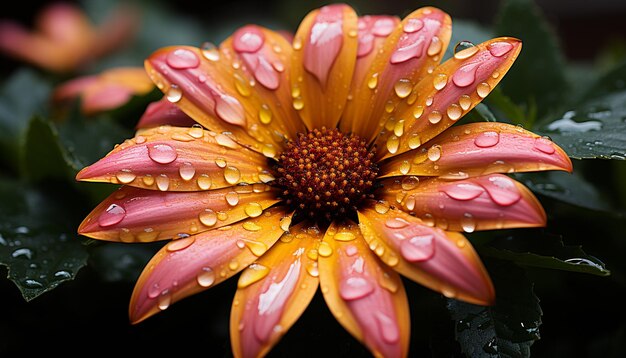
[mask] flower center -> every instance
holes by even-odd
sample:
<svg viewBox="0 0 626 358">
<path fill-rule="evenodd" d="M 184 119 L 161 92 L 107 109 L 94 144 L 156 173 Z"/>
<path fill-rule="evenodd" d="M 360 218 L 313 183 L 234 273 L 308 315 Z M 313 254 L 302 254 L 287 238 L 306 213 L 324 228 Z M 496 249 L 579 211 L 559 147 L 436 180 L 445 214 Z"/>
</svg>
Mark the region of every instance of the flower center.
<svg viewBox="0 0 626 358">
<path fill-rule="evenodd" d="M 355 135 L 345 135 L 336 129 L 323 129 L 315 129 L 307 133 L 299 133 L 296 139 L 288 142 L 285 150 L 281 155 L 276 169 L 277 173 L 277 182 L 281 187 L 284 199 L 300 213 L 310 217 L 324 217 L 328 219 L 342 217 L 354 212 L 357 206 L 363 199 L 372 197 L 371 191 L 379 170 L 373 161 L 375 150 L 368 149 L 366 141 Z"/>
</svg>

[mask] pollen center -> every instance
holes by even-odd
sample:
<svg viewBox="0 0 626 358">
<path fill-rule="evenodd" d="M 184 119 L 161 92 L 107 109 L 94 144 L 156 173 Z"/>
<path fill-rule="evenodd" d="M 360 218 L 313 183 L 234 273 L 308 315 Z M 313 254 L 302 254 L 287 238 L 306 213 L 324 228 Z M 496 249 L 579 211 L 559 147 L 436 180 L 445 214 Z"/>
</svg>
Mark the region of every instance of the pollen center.
<svg viewBox="0 0 626 358">
<path fill-rule="evenodd" d="M 296 139 L 289 142 L 280 157 L 277 169 L 278 176 L 277 181 L 282 188 L 282 193 L 286 201 L 301 213 L 311 217 L 324 217 L 329 220 L 333 218 L 342 217 L 354 212 L 358 204 L 364 199 L 372 196 L 371 191 L 378 173 L 378 169 L 373 160 L 374 150 L 368 149 L 367 142 L 355 135 L 345 135 L 336 129 L 327 129 L 323 128 L 313 130 L 307 133 L 299 133 Z"/>
</svg>

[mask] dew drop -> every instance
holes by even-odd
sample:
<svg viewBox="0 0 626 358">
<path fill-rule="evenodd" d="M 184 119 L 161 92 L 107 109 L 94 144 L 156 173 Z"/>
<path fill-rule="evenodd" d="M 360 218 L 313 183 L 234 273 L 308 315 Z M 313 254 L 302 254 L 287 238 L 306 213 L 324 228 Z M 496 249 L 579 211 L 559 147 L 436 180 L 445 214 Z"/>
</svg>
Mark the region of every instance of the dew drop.
<svg viewBox="0 0 626 358">
<path fill-rule="evenodd" d="M 172 103 L 176 103 L 180 101 L 182 97 L 182 91 L 177 85 L 173 84 L 172 84 L 168 90 L 166 94 L 166 97 L 168 101 Z"/>
<path fill-rule="evenodd" d="M 497 132 L 493 131 L 488 131 L 480 134 L 475 138 L 474 143 L 477 146 L 481 148 L 487 148 L 495 146 L 499 141 L 499 135 Z"/>
<path fill-rule="evenodd" d="M 546 154 L 552 154 L 556 152 L 555 148 L 552 143 L 551 140 L 545 137 L 537 137 L 535 140 L 534 144 L 534 148 Z"/>
<path fill-rule="evenodd" d="M 383 339 L 383 341 L 389 344 L 394 344 L 398 342 L 400 338 L 400 333 L 399 329 L 397 325 L 390 317 L 385 314 L 381 312 L 376 312 L 375 315 L 376 320 L 378 329 Z"/>
<path fill-rule="evenodd" d="M 302 110 L 304 106 L 304 103 L 301 97 L 300 97 L 293 99 L 293 108 L 296 110 Z"/>
<path fill-rule="evenodd" d="M 465 213 L 461 219 L 461 226 L 464 232 L 469 233 L 475 232 L 474 231 L 476 227 L 476 223 L 473 217 L 470 213 Z"/>
<path fill-rule="evenodd" d="M 196 54 L 188 49 L 180 48 L 168 53 L 166 60 L 167 64 L 171 67 L 175 69 L 186 69 L 195 68 L 199 66 L 200 60 Z"/>
<path fill-rule="evenodd" d="M 158 297 L 157 302 L 158 300 L 158 307 L 160 310 L 164 310 L 168 308 L 170 306 L 172 298 L 171 295 L 168 290 L 164 290 Z"/>
<path fill-rule="evenodd" d="M 433 85 L 436 90 L 441 90 L 446 86 L 447 82 L 447 75 L 442 73 L 435 75 L 433 81 Z"/>
<path fill-rule="evenodd" d="M 466 41 L 460 41 L 454 48 L 454 58 L 461 60 L 466 59 L 472 56 L 478 52 L 478 47 L 475 46 L 472 42 Z"/>
<path fill-rule="evenodd" d="M 225 197 L 226 202 L 231 206 L 236 206 L 239 202 L 239 196 L 237 192 L 231 191 L 226 194 Z"/>
<path fill-rule="evenodd" d="M 442 114 L 438 111 L 431 111 L 433 112 L 429 113 L 428 118 L 429 122 L 433 124 L 436 124 L 440 122 L 442 118 Z"/>
<path fill-rule="evenodd" d="M 259 112 L 259 118 L 262 124 L 268 124 L 271 122 L 272 118 L 272 113 L 268 105 L 266 104 L 262 104 L 260 109 Z"/>
<path fill-rule="evenodd" d="M 425 102 L 426 106 L 430 106 L 434 103 L 434 99 L 431 95 L 429 98 L 428 96 Z"/>
<path fill-rule="evenodd" d="M 121 206 L 116 204 L 112 204 L 99 216 L 98 221 L 99 226 L 103 227 L 107 227 L 112 226 L 117 224 L 123 220 L 126 214 L 125 209 Z"/>
<path fill-rule="evenodd" d="M 384 214 L 388 212 L 390 208 L 390 206 L 388 202 L 384 201 L 380 200 L 382 201 L 377 201 L 374 207 L 375 211 L 380 214 Z"/>
<path fill-rule="evenodd" d="M 306 266 L 306 270 L 309 275 L 313 277 L 319 277 L 319 273 L 318 264 L 317 262 L 309 262 Z"/>
<path fill-rule="evenodd" d="M 449 106 L 447 110 L 447 114 L 450 119 L 451 120 L 455 121 L 459 119 L 462 115 L 463 111 L 459 105 L 453 103 Z"/>
<path fill-rule="evenodd" d="M 399 139 L 397 136 L 393 135 L 391 135 L 387 140 L 386 144 L 387 150 L 390 152 L 388 153 L 394 154 L 396 153 L 399 147 Z"/>
<path fill-rule="evenodd" d="M 235 83 L 235 87 L 237 91 L 241 96 L 245 97 L 249 97 L 251 93 L 248 83 L 248 81 L 238 74 L 234 74 Z"/>
<path fill-rule="evenodd" d="M 210 177 L 206 174 L 201 174 L 197 179 L 197 184 L 199 188 L 203 190 L 207 190 L 211 187 L 212 183 L 212 181 Z"/>
<path fill-rule="evenodd" d="M 493 42 L 495 43 L 491 43 L 488 47 L 489 52 L 495 57 L 501 57 L 503 56 L 512 50 L 513 46 L 512 44 L 505 42 Z"/>
<path fill-rule="evenodd" d="M 348 277 L 340 282 L 339 292 L 341 297 L 345 300 L 350 301 L 360 299 L 365 297 L 371 294 L 374 290 L 374 285 L 368 280 L 362 277 Z"/>
<path fill-rule="evenodd" d="M 253 263 L 245 270 L 241 274 L 239 278 L 238 285 L 237 283 L 238 288 L 244 288 L 249 286 L 259 281 L 268 275 L 270 269 L 263 265 L 257 263 Z"/>
<path fill-rule="evenodd" d="M 130 183 L 135 180 L 136 176 L 134 173 L 133 173 L 128 169 L 122 169 L 121 171 L 116 174 L 116 177 L 119 182 L 123 184 L 127 184 Z"/>
<path fill-rule="evenodd" d="M 419 19 L 415 18 L 411 18 L 406 21 L 406 22 L 403 27 L 403 31 L 407 33 L 413 33 L 418 31 L 422 29 L 424 25 L 423 21 Z"/>
<path fill-rule="evenodd" d="M 34 254 L 32 250 L 28 248 L 20 248 L 15 250 L 11 253 L 12 258 L 18 258 L 29 259 L 29 260 L 33 258 Z"/>
<path fill-rule="evenodd" d="M 259 257 L 263 255 L 268 249 L 267 245 L 262 242 L 255 241 L 251 240 L 245 240 L 244 238 L 244 241 L 249 250 L 256 256 Z"/>
<path fill-rule="evenodd" d="M 368 88 L 373 90 L 374 89 L 377 87 L 378 83 L 378 73 L 374 73 L 369 79 L 367 83 Z"/>
<path fill-rule="evenodd" d="M 404 204 L 407 210 L 412 211 L 415 207 L 416 202 L 415 195 L 412 195 L 407 198 L 406 197 L 405 204 Z"/>
<path fill-rule="evenodd" d="M 187 248 L 192 245 L 195 241 L 195 239 L 193 236 L 185 238 L 170 241 L 167 245 L 166 247 L 167 251 L 172 252 L 179 251 Z"/>
<path fill-rule="evenodd" d="M 469 86 L 476 81 L 476 72 L 479 66 L 480 66 L 480 62 L 472 62 L 462 66 L 453 74 L 452 79 L 453 82 L 456 86 L 461 88 Z"/>
<path fill-rule="evenodd" d="M 334 239 L 338 241 L 342 241 L 345 242 L 354 240 L 356 237 L 353 233 L 349 232 L 339 232 L 333 236 Z"/>
<path fill-rule="evenodd" d="M 324 241 L 320 243 L 318 249 L 318 254 L 323 257 L 327 257 L 331 256 L 333 251 L 330 245 Z"/>
<path fill-rule="evenodd" d="M 472 103 L 470 96 L 466 95 L 462 95 L 459 99 L 459 103 L 460 107 L 464 110 L 468 110 L 471 107 Z"/>
<path fill-rule="evenodd" d="M 213 43 L 209 42 L 204 42 L 201 46 L 202 54 L 205 58 L 211 61 L 217 61 L 220 59 L 220 55 L 218 49 Z"/>
<path fill-rule="evenodd" d="M 441 189 L 443 192 L 451 198 L 456 200 L 465 201 L 474 199 L 482 194 L 484 191 L 483 187 L 470 183 L 460 183 L 447 186 Z"/>
<path fill-rule="evenodd" d="M 292 44 L 294 50 L 299 50 L 301 49 L 303 45 L 302 40 L 300 37 L 296 37 L 293 42 L 293 46 Z"/>
<path fill-rule="evenodd" d="M 395 218 L 390 218 L 385 221 L 385 226 L 392 229 L 400 229 L 408 226 L 409 224 L 410 223 L 405 220 L 401 218 L 397 217 Z"/>
<path fill-rule="evenodd" d="M 442 43 L 438 36 L 433 36 L 431 40 L 431 42 L 427 50 L 427 54 L 430 56 L 433 56 L 438 55 L 442 48 Z"/>
<path fill-rule="evenodd" d="M 156 177 L 156 182 L 157 188 L 161 191 L 167 191 L 169 187 L 170 181 L 166 174 L 160 174 L 160 175 Z"/>
<path fill-rule="evenodd" d="M 407 190 L 407 191 L 415 189 L 418 186 L 419 182 L 419 178 L 416 176 L 409 176 L 402 179 L 401 186 L 403 190 Z"/>
<path fill-rule="evenodd" d="M 402 162 L 399 167 L 399 170 L 401 174 L 406 175 L 410 170 L 411 166 L 410 162 L 406 160 Z"/>
<path fill-rule="evenodd" d="M 224 172 L 223 174 L 225 179 L 227 183 L 231 184 L 235 184 L 238 183 L 241 177 L 240 171 L 236 167 L 230 166 L 228 166 L 224 168 Z"/>
<path fill-rule="evenodd" d="M 186 181 L 190 180 L 194 177 L 195 173 L 195 169 L 192 164 L 193 163 L 187 162 L 183 162 L 179 168 L 179 174 L 182 179 Z"/>
<path fill-rule="evenodd" d="M 147 146 L 148 148 L 148 154 L 151 159 L 155 162 L 161 164 L 168 164 L 173 162 L 177 157 L 177 151 L 171 146 L 167 144 L 151 144 Z"/>
<path fill-rule="evenodd" d="M 476 89 L 477 94 L 482 98 L 484 98 L 490 93 L 491 89 L 490 85 L 487 83 L 483 82 L 478 85 Z"/>
<path fill-rule="evenodd" d="M 398 120 L 394 126 L 394 134 L 399 137 L 403 135 L 404 131 L 404 127 L 405 121 L 403 120 Z"/>
<path fill-rule="evenodd" d="M 189 130 L 188 133 L 191 137 L 198 139 L 203 137 L 204 136 L 204 132 L 202 126 L 198 124 L 193 124 Z"/>
<path fill-rule="evenodd" d="M 235 259 L 234 259 L 229 262 L 228 267 L 231 271 L 233 271 L 237 270 L 238 267 L 239 269 L 239 262 Z"/>
<path fill-rule="evenodd" d="M 252 203 L 248 203 L 244 209 L 245 213 L 250 217 L 257 217 L 261 215 L 263 211 L 262 205 L 256 202 L 250 202 Z"/>
<path fill-rule="evenodd" d="M 433 257 L 435 253 L 435 243 L 433 235 L 419 235 L 410 238 L 406 240 L 402 241 L 400 249 L 401 254 L 407 261 L 412 262 L 422 262 L 427 260 Z"/>
<path fill-rule="evenodd" d="M 429 148 L 427 153 L 428 159 L 434 162 L 440 159 L 442 153 L 441 146 L 439 145 L 434 145 L 430 148 Z"/>
<path fill-rule="evenodd" d="M 394 88 L 396 95 L 400 98 L 405 98 L 411 94 L 412 90 L 412 84 L 409 79 L 403 78 L 402 78 L 395 83 Z"/>
<path fill-rule="evenodd" d="M 418 148 L 421 144 L 421 140 L 418 134 L 416 133 L 410 135 L 408 142 L 408 145 L 410 149 L 414 149 Z"/>
<path fill-rule="evenodd" d="M 262 149 L 262 153 L 265 157 L 269 158 L 273 158 L 275 157 L 277 153 L 275 147 L 271 144 L 265 144 Z"/>
<path fill-rule="evenodd" d="M 199 219 L 202 224 L 206 226 L 210 227 L 216 224 L 217 220 L 217 216 L 215 212 L 211 209 L 206 209 L 199 214 Z"/>
<path fill-rule="evenodd" d="M 215 275 L 214 271 L 209 267 L 203 267 L 200 271 L 196 277 L 196 279 L 199 285 L 203 287 L 210 287 L 214 283 L 216 278 Z"/>
</svg>

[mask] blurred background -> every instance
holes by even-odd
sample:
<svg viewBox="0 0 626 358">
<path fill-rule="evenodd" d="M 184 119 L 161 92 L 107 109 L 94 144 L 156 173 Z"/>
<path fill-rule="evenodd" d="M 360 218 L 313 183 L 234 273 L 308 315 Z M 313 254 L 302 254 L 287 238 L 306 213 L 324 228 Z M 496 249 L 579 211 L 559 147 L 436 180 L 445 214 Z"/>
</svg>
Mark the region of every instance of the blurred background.
<svg viewBox="0 0 626 358">
<path fill-rule="evenodd" d="M 236 279 L 231 279 L 204 293 L 189 298 L 136 326 L 128 324 L 127 307 L 135 279 L 157 246 L 130 249 L 127 245 L 94 245 L 86 266 L 73 279 L 27 303 L 12 281 L 5 279 L 8 269 L 0 264 L 0 356 L 13 357 L 23 354 L 56 353 L 70 355 L 101 353 L 112 354 L 199 354 L 211 357 L 231 357 L 228 330 L 230 304 L 236 288 Z M 623 215 L 612 221 L 601 218 L 606 214 L 583 210 L 573 213 L 570 207 L 550 202 L 548 198 L 539 196 L 548 211 L 560 212 L 549 218 L 570 245 L 582 245 L 587 253 L 602 260 L 613 273 L 607 278 L 580 273 L 527 268 L 543 313 L 539 339 L 532 345 L 531 354 L 537 357 L 623 357 L 626 353 L 626 315 L 623 302 L 626 287 L 623 257 L 626 253 L 626 228 Z M 142 21 L 136 42 L 127 49 L 97 62 L 91 71 L 122 65 L 142 66 L 141 60 L 161 46 L 179 44 L 198 45 L 207 40 L 218 43 L 235 29 L 250 22 L 293 32 L 307 12 L 329 2 L 306 0 L 271 0 L 267 1 L 233 0 L 218 2 L 184 0 L 162 1 L 133 2 L 146 14 Z M 581 79 L 590 67 L 599 73 L 626 59 L 626 0 L 536 0 L 536 8 L 545 18 L 569 67 L 582 68 Z M 269 355 L 273 357 L 369 356 L 368 352 L 339 326 L 326 307 L 322 297 L 318 295 L 301 318 Z M 463 357 L 453 333 L 459 329 L 449 317 L 440 297 L 414 284 L 407 283 L 413 326 L 410 356 Z M 436 6 L 449 13 L 454 21 L 459 20 L 493 31 L 502 3 L 496 0 L 427 2 L 402 0 L 364 1 L 345 1 L 361 14 L 392 14 L 402 17 L 422 6 Z M 575 167 L 590 173 L 587 177 L 619 213 L 624 212 L 623 198 L 626 187 L 623 181 L 615 183 L 615 175 L 626 172 L 624 162 L 597 160 L 598 163 L 575 163 Z M 22 1 L 3 9 L 0 18 L 10 18 L 29 27 L 38 12 L 51 2 L 47 1 Z M 78 6 L 83 7 L 95 21 L 100 20 L 110 6 L 107 1 L 73 1 Z M 0 55 L 2 82 L 24 64 L 20 60 Z M 82 218 L 90 209 L 88 202 L 79 208 L 69 209 L 67 214 Z M 61 187 L 55 198 L 60 210 L 66 210 L 64 192 Z M 13 173 L 9 166 L 3 166 L 4 175 Z M 481 351 L 475 356 L 494 356 L 489 352 Z M 495 32 L 496 36 L 511 35 Z"/>
</svg>

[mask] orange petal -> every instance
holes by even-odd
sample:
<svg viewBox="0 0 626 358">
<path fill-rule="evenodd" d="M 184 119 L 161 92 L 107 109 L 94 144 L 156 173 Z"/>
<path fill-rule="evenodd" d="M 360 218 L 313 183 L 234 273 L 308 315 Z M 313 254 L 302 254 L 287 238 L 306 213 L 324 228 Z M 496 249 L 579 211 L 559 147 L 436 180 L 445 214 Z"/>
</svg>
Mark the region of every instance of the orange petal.
<svg viewBox="0 0 626 358">
<path fill-rule="evenodd" d="M 285 208 L 273 208 L 266 211 L 266 215 L 249 219 L 237 224 L 169 242 L 149 262 L 136 283 L 129 306 L 130 319 L 132 323 L 137 323 L 167 308 L 173 303 L 214 286 L 239 272 L 265 253 L 279 238 L 284 233 L 280 223 L 288 217 Z"/>
<path fill-rule="evenodd" d="M 144 63 L 151 78 L 165 94 L 167 99 L 179 106 L 183 111 L 203 126 L 219 133 L 227 132 L 237 142 L 269 157 L 274 157 L 280 152 L 287 134 L 280 132 L 280 126 L 268 125 L 266 110 L 263 106 L 264 102 L 246 79 L 240 62 L 234 59 L 230 50 L 225 47 L 221 51 L 208 43 L 202 49 L 188 46 L 176 46 L 163 48 L 155 52 Z"/>
<path fill-rule="evenodd" d="M 238 186 L 216 190 L 193 192 L 162 192 L 135 188 L 124 186 L 100 203 L 82 222 L 78 229 L 79 234 L 100 240 L 130 242 L 149 242 L 184 237 L 234 223 L 247 218 L 260 216 L 265 209 L 278 202 L 275 191 L 263 184 L 257 184 L 253 186 Z"/>
<path fill-rule="evenodd" d="M 390 203 L 397 203 L 401 209 L 418 217 L 426 224 L 432 226 L 437 226 L 445 230 L 471 232 L 481 230 L 546 226 L 546 215 L 541 205 L 534 195 L 522 184 L 504 175 L 498 174 L 492 174 L 463 180 L 450 181 L 437 178 L 419 178 L 415 176 L 409 176 L 383 180 L 378 197 Z"/>
<path fill-rule="evenodd" d="M 445 130 L 452 125 L 490 93 L 512 65 L 521 50 L 521 42 L 513 38 L 502 37 L 493 39 L 456 53 L 453 57 L 433 70 L 431 74 L 420 81 L 412 90 L 416 97 L 408 97 L 398 104 L 391 117 L 384 124 L 383 131 L 376 141 L 379 158 L 387 158 L 416 148 Z"/>
<path fill-rule="evenodd" d="M 265 356 L 297 320 L 313 298 L 319 284 L 317 262 L 317 249 L 322 238 L 322 234 L 318 228 L 310 223 L 302 222 L 288 231 L 270 250 L 244 271 L 239 278 L 238 287 L 231 310 L 230 333 L 234 357 L 256 357 Z"/>
<path fill-rule="evenodd" d="M 340 224 L 333 223 L 325 235 L 323 241 L 318 249 L 319 259 L 319 270 L 321 289 L 328 307 L 339 322 L 357 339 L 365 344 L 374 356 L 391 357 L 403 357 L 407 356 L 410 331 L 409 307 L 403 284 L 398 274 L 378 260 L 370 250 L 357 225 L 351 222 Z"/>
<path fill-rule="evenodd" d="M 267 167 L 267 158 L 241 146 L 225 135 L 204 130 L 198 125 L 187 128 L 164 126 L 142 130 L 134 137 L 117 146 L 103 158 L 91 165 L 82 169 L 77 175 L 75 179 L 85 181 L 120 183 L 142 188 L 165 191 L 193 191 L 218 189 L 240 184 L 266 183 L 274 179 Z M 252 186 L 242 186 L 236 189 L 252 191 Z"/>
<path fill-rule="evenodd" d="M 230 68 L 239 93 L 244 96 L 251 90 L 250 98 L 242 104 L 251 106 L 250 111 L 255 113 L 259 121 L 258 126 L 268 127 L 278 132 L 287 139 L 294 139 L 296 134 L 305 130 L 304 124 L 300 119 L 292 105 L 290 83 L 292 50 L 291 43 L 286 40 L 283 35 L 262 27 L 254 25 L 248 25 L 239 29 L 219 46 L 225 59 L 231 59 L 232 64 Z M 255 87 L 248 89 L 250 83 Z"/>
<path fill-rule="evenodd" d="M 476 304 L 488 305 L 493 304 L 495 296 L 493 285 L 485 268 L 471 244 L 463 235 L 427 226 L 419 219 L 399 210 L 378 203 L 359 210 L 359 220 L 362 232 L 370 247 L 379 255 L 382 260 L 403 275 L 450 298 L 454 298 Z"/>
<path fill-rule="evenodd" d="M 441 60 L 449 42 L 451 34 L 451 20 L 448 14 L 434 7 L 424 7 L 413 12 L 402 21 L 389 36 L 368 70 L 364 80 L 354 92 L 354 101 L 350 102 L 348 110 L 344 116 L 342 127 L 343 131 L 353 131 L 369 141 L 373 140 L 379 131 L 379 124 L 382 124 L 394 115 L 393 111 L 402 99 L 412 103 L 417 99 L 417 93 L 412 93 L 412 88 L 430 72 Z"/>
<path fill-rule="evenodd" d="M 344 4 L 335 4 L 322 7 L 309 13 L 301 23 L 293 42 L 293 54 L 291 83 L 292 87 L 293 107 L 299 111 L 300 116 L 309 129 L 326 127 L 335 128 L 345 107 L 356 62 L 358 41 L 357 16 L 352 8 Z"/>
<path fill-rule="evenodd" d="M 568 156 L 559 146 L 547 139 L 519 127 L 503 123 L 483 122 L 455 126 L 450 128 L 417 149 L 393 157 L 381 164 L 380 177 L 385 177 L 406 175 L 437 176 L 447 179 L 463 179 L 468 177 L 496 173 L 525 172 L 530 171 L 557 170 L 572 171 L 572 163 Z"/>
</svg>

